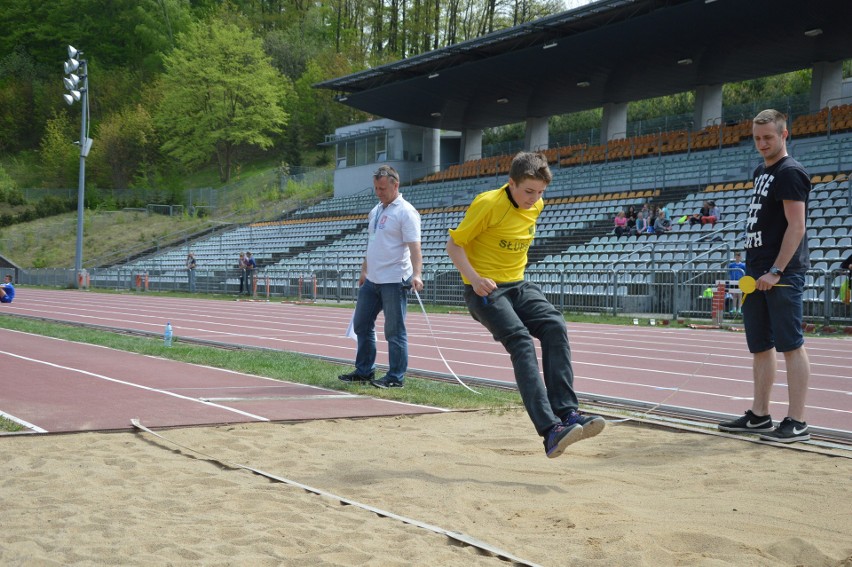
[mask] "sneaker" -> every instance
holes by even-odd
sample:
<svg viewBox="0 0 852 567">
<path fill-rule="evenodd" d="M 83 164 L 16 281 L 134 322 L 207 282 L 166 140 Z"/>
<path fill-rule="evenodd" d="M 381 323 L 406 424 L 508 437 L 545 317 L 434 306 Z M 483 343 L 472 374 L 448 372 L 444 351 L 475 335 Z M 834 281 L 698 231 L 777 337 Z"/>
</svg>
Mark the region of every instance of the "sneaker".
<svg viewBox="0 0 852 567">
<path fill-rule="evenodd" d="M 606 422 L 604 418 L 600 416 L 589 416 L 583 415 L 573 409 L 570 413 L 561 423 L 565 426 L 569 426 L 576 423 L 582 426 L 582 439 L 586 439 L 598 435 L 605 427 Z"/>
<path fill-rule="evenodd" d="M 583 437 L 583 428 L 580 424 L 576 423 L 571 425 L 558 424 L 552 427 L 545 436 L 544 443 L 547 458 L 555 458 L 561 455 L 569 445 L 578 441 Z"/>
<path fill-rule="evenodd" d="M 338 379 L 344 382 L 350 383 L 354 383 L 363 382 L 363 383 L 370 382 L 375 377 L 374 372 L 371 372 L 365 376 L 355 371 L 352 372 L 347 374 L 338 375 Z"/>
<path fill-rule="evenodd" d="M 371 380 L 370 383 L 375 387 L 384 389 L 391 388 L 403 388 L 403 381 L 396 379 L 390 378 L 385 376 L 380 379 L 375 380 Z"/>
<path fill-rule="evenodd" d="M 737 419 L 719 423 L 717 427 L 720 431 L 731 432 L 764 433 L 773 431 L 773 423 L 770 415 L 762 416 L 755 415 L 751 410 L 747 410 L 744 415 Z"/>
<path fill-rule="evenodd" d="M 783 443 L 790 443 L 798 441 L 806 441 L 810 440 L 810 435 L 808 425 L 804 422 L 794 420 L 786 416 L 779 425 L 775 429 L 770 432 L 760 436 L 760 440 Z"/>
</svg>

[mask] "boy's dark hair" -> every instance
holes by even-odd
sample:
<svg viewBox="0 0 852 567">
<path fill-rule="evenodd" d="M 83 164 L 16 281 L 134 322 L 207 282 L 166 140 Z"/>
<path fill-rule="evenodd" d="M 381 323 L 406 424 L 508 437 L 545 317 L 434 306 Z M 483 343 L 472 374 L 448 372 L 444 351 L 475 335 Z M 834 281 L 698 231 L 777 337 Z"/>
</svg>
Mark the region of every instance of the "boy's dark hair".
<svg viewBox="0 0 852 567">
<path fill-rule="evenodd" d="M 538 179 L 543 181 L 548 184 L 552 181 L 552 174 L 549 168 L 547 159 L 543 154 L 535 152 L 520 152 L 514 157 L 510 167 L 509 177 L 518 184 L 525 179 Z"/>
</svg>

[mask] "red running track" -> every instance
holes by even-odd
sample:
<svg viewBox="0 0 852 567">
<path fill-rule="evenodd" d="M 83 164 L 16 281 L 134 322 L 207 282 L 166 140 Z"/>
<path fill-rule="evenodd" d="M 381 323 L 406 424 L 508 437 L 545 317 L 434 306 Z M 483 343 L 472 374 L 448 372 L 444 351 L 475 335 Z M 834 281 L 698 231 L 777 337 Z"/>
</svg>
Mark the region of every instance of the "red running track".
<svg viewBox="0 0 852 567">
<path fill-rule="evenodd" d="M 130 419 L 137 418 L 148 427 L 184 426 L 263 421 L 278 421 L 409 414 L 435 412 L 443 410 L 362 396 L 207 367 L 7 330 L 0 330 L 0 359 L 3 371 L 0 375 L 0 411 L 5 416 L 25 424 L 36 432 L 60 432 L 131 429 Z"/>
<path fill-rule="evenodd" d="M 750 404 L 752 393 L 751 360 L 743 334 L 725 331 L 620 326 L 571 323 L 569 329 L 577 392 L 586 398 L 615 398 L 686 409 L 719 416 L 740 415 Z M 172 322 L 177 337 L 270 348 L 340 359 L 348 364 L 354 359 L 355 341 L 344 336 L 352 313 L 351 309 L 276 303 L 173 298 L 132 294 L 120 295 L 21 288 L 14 303 L 2 309 L 24 315 L 161 334 L 167 320 Z M 413 312 L 408 315 L 410 370 L 449 375 L 440 354 L 457 375 L 514 383 L 508 355 L 479 324 L 465 314 L 433 314 L 428 316 Z M 813 427 L 852 433 L 852 371 L 849 364 L 850 340 L 843 338 L 807 338 L 812 370 L 806 419 Z M 787 393 L 784 359 L 779 354 L 779 379 L 773 390 L 771 411 L 777 419 L 786 414 Z M 382 317 L 378 322 L 379 365 L 387 364 L 387 352 L 381 331 Z"/>
</svg>

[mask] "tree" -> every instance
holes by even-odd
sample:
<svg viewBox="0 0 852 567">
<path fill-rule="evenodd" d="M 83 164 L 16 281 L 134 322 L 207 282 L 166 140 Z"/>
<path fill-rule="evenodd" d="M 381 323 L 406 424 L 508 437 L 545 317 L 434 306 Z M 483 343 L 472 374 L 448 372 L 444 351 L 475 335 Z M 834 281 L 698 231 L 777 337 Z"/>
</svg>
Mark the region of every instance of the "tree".
<svg viewBox="0 0 852 567">
<path fill-rule="evenodd" d="M 208 22 L 193 24 L 188 32 L 178 36 L 176 49 L 164 58 L 165 72 L 159 85 L 163 98 L 156 112 L 155 120 L 165 141 L 162 150 L 191 169 L 209 162 L 213 155 L 217 161 L 221 181 L 229 181 L 232 166 L 241 148 L 251 146 L 266 149 L 274 144 L 273 136 L 281 132 L 289 120 L 284 108 L 291 91 L 290 85 L 272 66 L 262 49 L 261 41 L 236 24 L 215 17 Z"/>
<path fill-rule="evenodd" d="M 155 129 L 150 115 L 142 105 L 135 105 L 108 116 L 98 124 L 95 137 L 98 141 L 93 146 L 90 158 L 92 173 L 100 181 L 99 185 L 121 189 L 129 187 L 143 172 L 143 164 L 154 162 L 157 156 Z"/>
<path fill-rule="evenodd" d="M 43 183 L 45 187 L 61 188 L 76 187 L 78 180 L 78 167 L 80 152 L 79 145 L 74 145 L 72 140 L 79 139 L 79 132 L 75 133 L 67 113 L 56 114 L 47 122 L 41 144 L 40 152 Z"/>
</svg>

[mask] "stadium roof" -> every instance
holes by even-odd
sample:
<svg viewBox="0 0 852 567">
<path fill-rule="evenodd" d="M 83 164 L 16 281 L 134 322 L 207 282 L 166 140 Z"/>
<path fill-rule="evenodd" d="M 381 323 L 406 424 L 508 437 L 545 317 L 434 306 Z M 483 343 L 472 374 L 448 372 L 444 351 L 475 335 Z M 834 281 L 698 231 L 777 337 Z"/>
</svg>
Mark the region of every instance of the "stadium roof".
<svg viewBox="0 0 852 567">
<path fill-rule="evenodd" d="M 338 101 L 377 116 L 426 127 L 456 130 L 485 128 L 523 121 L 531 117 L 544 117 L 693 90 L 698 87 L 758 78 L 811 67 L 814 63 L 839 61 L 852 58 L 852 0 L 602 0 L 595 3 L 478 38 L 343 77 L 317 83 L 315 87 L 339 91 Z"/>
</svg>

